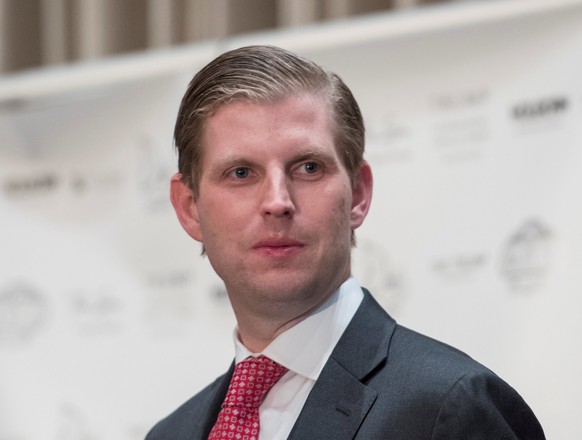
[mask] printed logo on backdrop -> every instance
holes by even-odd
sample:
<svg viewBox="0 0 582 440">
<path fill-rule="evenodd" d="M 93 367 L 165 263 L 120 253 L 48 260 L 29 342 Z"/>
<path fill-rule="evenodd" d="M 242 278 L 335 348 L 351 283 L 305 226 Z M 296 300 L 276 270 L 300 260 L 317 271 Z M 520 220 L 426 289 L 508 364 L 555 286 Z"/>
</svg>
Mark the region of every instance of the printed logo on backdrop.
<svg viewBox="0 0 582 440">
<path fill-rule="evenodd" d="M 48 320 L 48 302 L 45 295 L 35 287 L 25 282 L 17 282 L 4 286 L 0 286 L 0 343 L 16 343 L 20 344 L 30 342 L 41 333 L 45 327 Z"/>
<path fill-rule="evenodd" d="M 82 286 L 74 290 L 68 295 L 69 317 L 77 333 L 93 336 L 107 334 L 119 333 L 123 326 L 127 318 L 127 310 L 119 294 L 109 287 L 103 286 L 94 287 L 90 286 Z"/>
<path fill-rule="evenodd" d="M 55 220 L 68 222 L 89 220 L 93 222 L 102 216 L 110 214 L 115 206 L 119 205 L 123 200 L 123 194 L 120 188 L 123 184 L 123 171 L 111 170 L 95 170 L 89 166 L 80 171 L 64 170 L 67 164 L 63 164 L 59 172 L 39 169 L 35 171 L 31 171 L 32 166 L 25 172 L 2 179 L 0 191 L 5 195 L 7 200 L 15 202 L 29 209 L 34 215 Z"/>
<path fill-rule="evenodd" d="M 122 171 L 109 170 L 97 171 L 89 169 L 85 169 L 81 171 L 73 171 L 67 181 L 59 174 L 53 171 L 38 171 L 34 174 L 29 174 L 18 176 L 10 176 L 2 180 L 2 189 L 5 195 L 12 199 L 25 200 L 32 199 L 36 197 L 43 197 L 54 193 L 68 185 L 71 193 L 78 197 L 90 195 L 96 191 L 118 193 L 123 181 Z"/>
<path fill-rule="evenodd" d="M 354 274 L 363 286 L 369 290 L 379 302 L 392 313 L 397 313 L 399 309 L 403 306 L 407 296 L 404 273 L 396 265 L 389 256 L 387 250 L 379 244 L 368 239 L 358 237 L 358 246 L 354 250 L 353 256 Z"/>
<path fill-rule="evenodd" d="M 502 251 L 501 264 L 501 273 L 511 290 L 518 292 L 532 292 L 542 287 L 547 277 L 551 264 L 551 250 L 553 235 L 550 228 L 538 219 L 529 219 L 510 235 Z"/>
<path fill-rule="evenodd" d="M 488 261 L 487 253 L 482 251 L 474 251 L 455 254 L 453 255 L 441 256 L 433 260 L 432 265 L 433 271 L 442 279 L 447 282 L 459 282 L 472 280 L 480 272 L 484 269 Z"/>
<path fill-rule="evenodd" d="M 486 142 L 490 139 L 489 92 L 485 87 L 476 89 L 437 94 L 429 97 L 430 108 L 434 115 L 434 121 L 432 129 L 432 140 L 436 153 L 446 160 L 453 160 L 478 159 Z"/>
<path fill-rule="evenodd" d="M 514 104 L 511 109 L 511 116 L 517 127 L 526 130 L 524 134 L 531 133 L 531 130 L 537 131 L 552 130 L 560 128 L 565 116 L 569 112 L 570 106 L 570 101 L 568 97 L 564 95 L 551 96 L 520 101 Z"/>
<path fill-rule="evenodd" d="M 39 171 L 35 173 L 29 173 L 21 175 L 14 175 L 2 179 L 2 191 L 9 199 L 18 200 L 28 200 L 40 197 L 44 197 L 53 194 L 61 186 L 62 180 L 57 173 L 49 171 Z"/>
</svg>

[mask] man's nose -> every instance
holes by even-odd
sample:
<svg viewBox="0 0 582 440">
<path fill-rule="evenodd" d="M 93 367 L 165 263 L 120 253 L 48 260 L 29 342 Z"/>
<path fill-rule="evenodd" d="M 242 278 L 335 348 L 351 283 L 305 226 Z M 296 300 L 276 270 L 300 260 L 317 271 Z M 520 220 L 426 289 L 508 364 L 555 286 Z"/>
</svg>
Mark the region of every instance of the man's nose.
<svg viewBox="0 0 582 440">
<path fill-rule="evenodd" d="M 262 201 L 261 202 L 261 213 L 263 216 L 276 218 L 283 217 L 292 217 L 295 212 L 295 207 L 289 183 L 284 173 L 276 173 L 265 180 L 264 184 Z"/>
</svg>

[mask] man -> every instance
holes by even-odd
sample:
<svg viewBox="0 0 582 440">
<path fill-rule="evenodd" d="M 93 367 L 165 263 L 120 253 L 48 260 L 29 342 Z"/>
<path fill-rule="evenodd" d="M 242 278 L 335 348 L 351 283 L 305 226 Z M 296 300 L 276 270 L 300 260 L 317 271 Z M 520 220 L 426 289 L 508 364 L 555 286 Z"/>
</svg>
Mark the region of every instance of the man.
<svg viewBox="0 0 582 440">
<path fill-rule="evenodd" d="M 193 78 L 181 105 L 174 135 L 179 155 L 179 172 L 171 179 L 171 200 L 181 224 L 190 236 L 200 242 L 212 265 L 225 284 L 237 321 L 235 336 L 236 365 L 154 427 L 146 440 L 245 439 L 390 439 L 394 440 L 495 439 L 544 439 L 542 428 L 522 398 L 495 374 L 457 350 L 397 325 L 350 274 L 350 253 L 355 241 L 354 232 L 366 218 L 372 195 L 372 172 L 364 157 L 364 125 L 358 105 L 343 80 L 313 63 L 277 47 L 253 46 L 227 52 L 210 63 Z"/>
</svg>

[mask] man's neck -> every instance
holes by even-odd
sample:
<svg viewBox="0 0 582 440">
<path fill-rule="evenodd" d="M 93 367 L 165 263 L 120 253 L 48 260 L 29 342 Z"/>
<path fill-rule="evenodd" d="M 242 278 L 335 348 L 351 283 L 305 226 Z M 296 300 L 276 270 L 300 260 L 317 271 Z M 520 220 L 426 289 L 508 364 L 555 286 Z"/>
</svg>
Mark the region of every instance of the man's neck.
<svg viewBox="0 0 582 440">
<path fill-rule="evenodd" d="M 309 316 L 335 292 L 339 286 L 331 290 L 317 301 L 307 305 L 301 304 L 296 306 L 288 304 L 282 304 L 277 307 L 272 307 L 267 310 L 259 310 L 259 313 L 239 313 L 236 311 L 241 309 L 233 304 L 238 326 L 238 337 L 241 343 L 250 351 L 254 353 L 262 352 L 270 343 L 287 330 L 298 324 Z"/>
<path fill-rule="evenodd" d="M 238 337 L 242 344 L 250 351 L 254 353 L 262 352 L 271 342 L 281 334 L 299 323 L 307 317 L 320 304 L 318 304 L 303 313 L 288 320 L 283 319 L 273 319 L 275 316 L 264 317 L 266 316 L 258 316 L 254 319 L 239 319 L 237 315 L 238 329 Z"/>
</svg>

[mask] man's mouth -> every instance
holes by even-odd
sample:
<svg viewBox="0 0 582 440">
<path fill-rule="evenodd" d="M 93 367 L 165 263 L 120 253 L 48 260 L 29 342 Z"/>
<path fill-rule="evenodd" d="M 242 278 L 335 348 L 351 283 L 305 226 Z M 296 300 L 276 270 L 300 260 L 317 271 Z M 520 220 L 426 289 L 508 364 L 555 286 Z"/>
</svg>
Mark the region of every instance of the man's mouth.
<svg viewBox="0 0 582 440">
<path fill-rule="evenodd" d="M 305 245 L 301 242 L 296 240 L 283 238 L 277 239 L 270 238 L 270 239 L 261 240 L 254 245 L 252 248 L 264 254 L 272 256 L 286 256 L 291 255 L 300 251 Z"/>
</svg>

